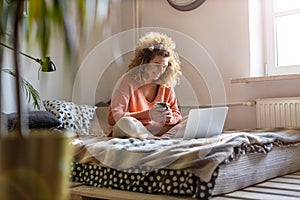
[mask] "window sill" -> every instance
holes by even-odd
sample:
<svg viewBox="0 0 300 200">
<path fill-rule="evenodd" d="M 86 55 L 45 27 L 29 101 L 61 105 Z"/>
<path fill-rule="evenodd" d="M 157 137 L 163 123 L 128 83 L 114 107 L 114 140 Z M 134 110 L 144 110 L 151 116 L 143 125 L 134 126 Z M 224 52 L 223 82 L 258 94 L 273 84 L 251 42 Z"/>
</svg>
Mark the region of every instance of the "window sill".
<svg viewBox="0 0 300 200">
<path fill-rule="evenodd" d="M 231 83 L 244 83 L 261 82 L 272 81 L 281 80 L 285 80 L 300 79 L 300 74 L 291 74 L 289 75 L 282 75 L 266 76 L 256 77 L 238 78 L 233 78 L 231 79 Z"/>
</svg>

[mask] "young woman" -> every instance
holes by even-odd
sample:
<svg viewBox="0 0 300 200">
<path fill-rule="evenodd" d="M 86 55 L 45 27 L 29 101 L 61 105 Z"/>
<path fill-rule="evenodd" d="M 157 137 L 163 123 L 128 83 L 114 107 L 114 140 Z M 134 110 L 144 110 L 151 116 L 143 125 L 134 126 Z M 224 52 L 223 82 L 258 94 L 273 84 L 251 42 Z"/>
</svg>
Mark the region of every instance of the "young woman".
<svg viewBox="0 0 300 200">
<path fill-rule="evenodd" d="M 108 120 L 111 126 L 111 136 L 116 137 L 133 137 L 142 138 L 152 136 L 161 136 L 167 132 L 180 121 L 182 117 L 177 105 L 177 101 L 174 90 L 174 86 L 178 83 L 181 74 L 179 58 L 175 50 L 175 44 L 171 38 L 164 34 L 156 32 L 151 32 L 140 38 L 135 50 L 135 56 L 128 67 L 128 71 L 122 76 L 113 93 L 110 106 Z M 165 104 L 157 104 L 162 101 Z"/>
</svg>

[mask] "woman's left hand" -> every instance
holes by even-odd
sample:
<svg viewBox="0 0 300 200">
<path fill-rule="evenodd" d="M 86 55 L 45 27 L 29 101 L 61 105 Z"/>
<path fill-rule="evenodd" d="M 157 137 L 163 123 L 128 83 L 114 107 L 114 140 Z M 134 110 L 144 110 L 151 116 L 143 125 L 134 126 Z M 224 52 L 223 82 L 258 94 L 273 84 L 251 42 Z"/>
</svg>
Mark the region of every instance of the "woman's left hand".
<svg viewBox="0 0 300 200">
<path fill-rule="evenodd" d="M 172 113 L 172 111 L 169 107 L 164 113 L 165 123 L 170 123 L 172 118 L 173 118 Z"/>
</svg>

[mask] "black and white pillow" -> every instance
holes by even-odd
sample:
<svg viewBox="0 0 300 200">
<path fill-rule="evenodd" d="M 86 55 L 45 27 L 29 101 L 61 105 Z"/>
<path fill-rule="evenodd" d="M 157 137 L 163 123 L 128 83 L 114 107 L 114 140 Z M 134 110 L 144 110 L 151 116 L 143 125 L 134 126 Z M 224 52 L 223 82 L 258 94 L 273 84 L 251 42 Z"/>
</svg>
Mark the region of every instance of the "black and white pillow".
<svg viewBox="0 0 300 200">
<path fill-rule="evenodd" d="M 96 107 L 92 105 L 78 105 L 72 102 L 65 101 L 61 100 L 44 100 L 43 102 L 45 109 L 49 112 L 53 113 L 58 119 L 61 123 L 60 127 L 68 129 L 73 131 L 79 134 L 87 134 L 89 133 L 91 121 L 94 115 Z"/>
</svg>

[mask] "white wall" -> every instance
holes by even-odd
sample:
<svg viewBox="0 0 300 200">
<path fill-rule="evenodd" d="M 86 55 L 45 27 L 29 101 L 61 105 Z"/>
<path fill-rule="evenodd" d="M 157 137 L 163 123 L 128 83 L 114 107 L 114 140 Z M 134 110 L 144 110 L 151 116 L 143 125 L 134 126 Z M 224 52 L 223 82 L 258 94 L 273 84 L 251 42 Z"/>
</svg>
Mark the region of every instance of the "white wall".
<svg viewBox="0 0 300 200">
<path fill-rule="evenodd" d="M 140 16 L 138 20 L 141 28 L 152 27 L 165 30 L 176 38 L 177 48 L 181 50 L 183 76 L 181 83 L 176 89 L 181 105 L 190 106 L 197 104 L 204 105 L 216 102 L 222 102 L 222 99 L 218 99 L 213 81 L 217 80 L 217 86 L 221 84 L 224 89 L 226 103 L 242 102 L 258 98 L 275 97 L 300 96 L 300 91 L 298 87 L 300 80 L 275 81 L 245 84 L 231 84 L 229 79 L 239 77 L 246 77 L 250 75 L 250 53 L 248 7 L 248 0 L 208 0 L 200 7 L 192 11 L 184 12 L 178 11 L 171 7 L 167 1 L 157 0 L 145 1 L 140 6 Z M 36 81 L 36 72 L 30 73 L 29 77 L 39 89 L 43 98 L 53 98 L 71 100 L 80 103 L 94 103 L 100 101 L 106 101 L 110 99 L 110 92 L 119 76 L 127 69 L 128 63 L 132 56 L 135 40 L 139 32 L 133 31 L 130 37 L 122 37 L 126 31 L 131 31 L 136 23 L 135 19 L 134 0 L 122 0 L 110 5 L 107 18 L 101 25 L 101 29 L 95 26 L 91 27 L 91 31 L 87 41 L 80 48 L 78 66 L 69 66 L 73 69 L 78 69 L 77 73 L 65 71 L 64 75 L 60 74 L 65 63 L 61 51 L 56 47 L 60 44 L 53 45 L 50 55 L 57 64 L 58 71 L 50 75 L 42 75 L 40 81 Z M 255 107 L 239 106 L 230 106 L 225 128 L 256 128 Z M 192 41 L 193 48 L 189 50 L 186 44 Z M 196 101 L 191 102 L 191 95 Z M 199 55 L 199 60 L 193 60 Z M 77 78 L 80 73 L 80 82 Z"/>
<path fill-rule="evenodd" d="M 229 78 L 238 77 L 244 77 L 250 74 L 249 42 L 248 15 L 248 4 L 246 0 L 210 0 L 205 2 L 202 6 L 192 11 L 186 12 L 181 12 L 174 9 L 166 2 L 163 3 L 159 1 L 145 2 L 144 10 L 142 18 L 142 26 L 153 26 L 164 27 L 179 31 L 191 37 L 197 42 L 205 48 L 215 63 L 222 76 L 227 98 L 227 103 L 243 102 L 253 98 L 252 96 L 244 95 L 241 85 L 232 85 Z M 230 107 L 228 118 L 226 125 L 227 128 L 236 128 L 255 127 L 254 108 L 239 106 L 239 108 L 235 107 Z M 161 15 L 150 15 L 153 10 L 158 11 L 155 13 L 161 13 Z M 209 101 L 204 101 L 203 104 L 209 104 Z M 201 89 L 195 91 L 201 93 Z M 239 116 L 239 111 L 243 116 Z M 181 66 L 184 68 L 189 66 Z"/>
<path fill-rule="evenodd" d="M 213 103 L 236 103 L 268 97 L 300 96 L 300 91 L 296 88 L 300 80 L 293 80 L 243 84 L 231 84 L 229 79 L 239 77 L 246 77 L 250 75 L 250 54 L 248 4 L 248 0 L 208 0 L 200 7 L 190 12 L 181 12 L 174 9 L 165 1 L 158 0 L 144 1 L 140 6 L 140 16 L 138 21 L 141 29 L 137 31 L 132 30 L 135 23 L 134 18 L 135 14 L 134 1 L 124 0 L 122 4 L 121 14 L 119 32 L 103 40 L 99 40 L 83 58 L 80 68 L 87 73 L 81 76 L 82 81 L 89 76 L 97 79 L 85 88 L 80 84 L 80 89 L 74 100 L 84 103 L 90 103 L 109 100 L 112 89 L 116 81 L 127 68 L 128 62 L 132 56 L 133 44 L 136 38 L 135 32 L 141 34 L 147 30 L 158 30 L 170 34 L 177 43 L 177 48 L 181 53 L 183 74 L 181 84 L 175 88 L 181 105 L 186 106 L 183 112 L 187 113 L 188 109 L 196 104 L 205 105 Z M 230 106 L 225 128 L 256 128 L 255 107 L 241 106 Z M 219 98 L 217 94 L 222 92 L 219 86 L 221 84 L 224 89 L 226 99 Z M 117 62 L 107 61 L 108 57 L 114 58 Z M 129 37 L 126 31 L 133 31 Z M 126 41 L 127 48 L 122 50 Z M 111 51 L 113 55 L 104 54 Z M 94 71 L 87 70 L 90 66 Z M 123 35 L 127 36 L 118 41 Z M 94 78 L 89 78 L 90 83 Z M 194 59 L 198 57 L 200 61 Z M 187 44 L 191 46 L 190 50 Z"/>
<path fill-rule="evenodd" d="M 300 91 L 297 86 L 300 82 L 300 80 L 295 80 L 277 81 L 256 83 L 244 84 L 231 84 L 229 79 L 239 77 L 246 77 L 250 75 L 250 54 L 249 33 L 248 0 L 208 0 L 200 7 L 192 11 L 186 12 L 181 12 L 174 9 L 165 1 L 153 0 L 155 1 L 145 1 L 140 23 L 143 27 L 151 26 L 169 28 L 173 30 L 179 31 L 191 37 L 197 42 L 203 46 L 216 64 L 222 75 L 228 103 L 242 102 L 258 98 L 273 97 L 300 96 Z M 239 106 L 231 106 L 226 125 L 226 128 L 256 128 L 255 107 Z M 201 89 L 197 92 L 201 93 Z M 184 64 L 182 67 L 185 68 Z"/>
</svg>

